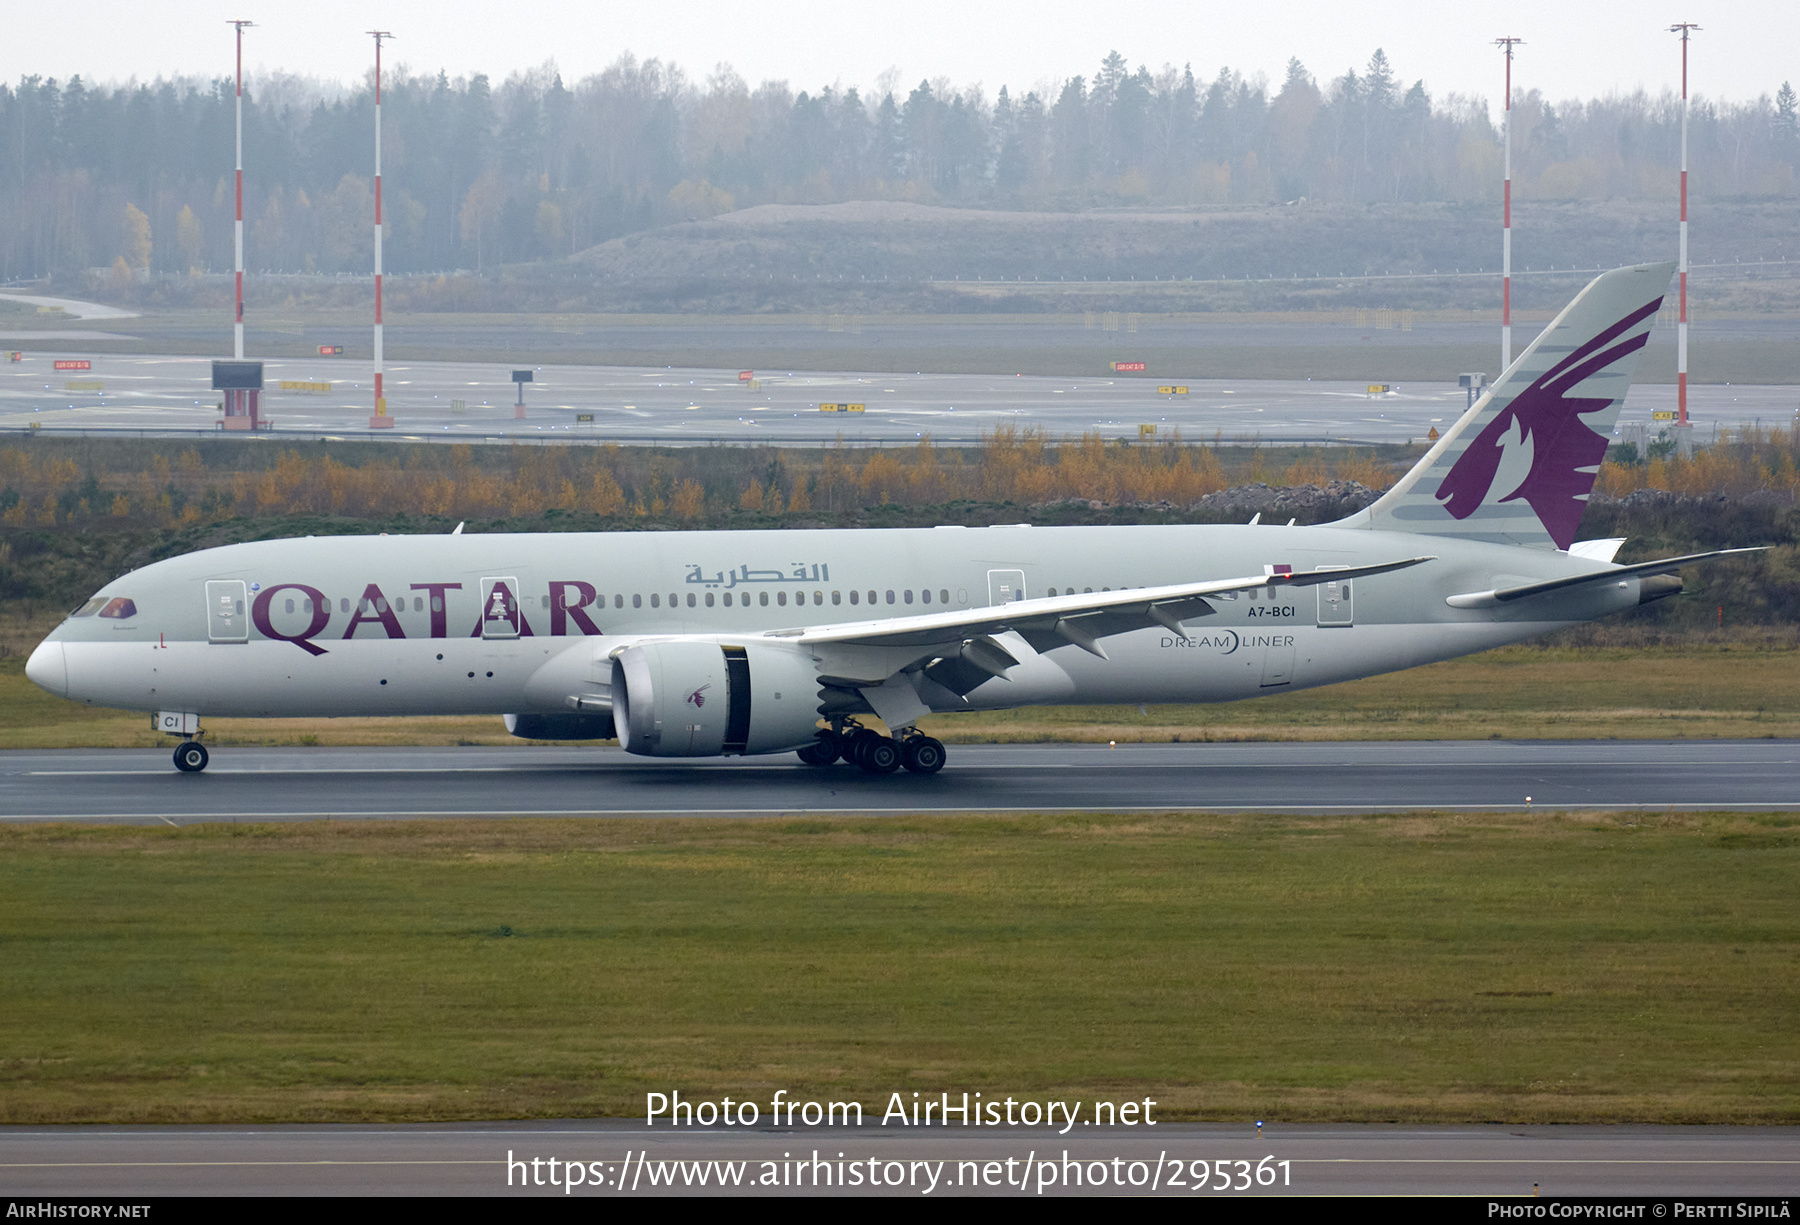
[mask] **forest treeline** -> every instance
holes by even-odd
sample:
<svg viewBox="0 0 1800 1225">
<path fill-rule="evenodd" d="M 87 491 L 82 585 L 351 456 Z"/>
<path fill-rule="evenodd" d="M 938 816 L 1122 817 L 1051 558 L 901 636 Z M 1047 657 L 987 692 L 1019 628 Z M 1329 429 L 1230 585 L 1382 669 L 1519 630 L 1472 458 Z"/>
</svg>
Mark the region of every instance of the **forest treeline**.
<svg viewBox="0 0 1800 1225">
<path fill-rule="evenodd" d="M 44 438 L 0 449 L 0 623 L 65 609 L 126 569 L 215 544 L 309 533 L 440 532 L 466 519 L 472 531 L 531 531 L 928 526 L 939 523 L 1111 524 L 1246 521 L 1253 506 L 1269 521 L 1330 521 L 1363 503 L 1417 460 L 1415 449 L 1256 447 L 1168 438 L 1152 443 L 1049 438 L 1032 430 L 1000 429 L 976 447 L 920 444 L 898 449 L 718 447 L 671 449 L 554 445 L 319 444 L 281 450 L 225 441 L 189 445 Z M 1659 625 L 1794 624 L 1800 611 L 1800 432 L 1749 430 L 1685 458 L 1658 442 L 1646 458 L 1615 447 L 1584 518 L 1583 535 L 1629 537 L 1622 560 L 1632 561 L 1731 546 L 1777 545 L 1751 562 L 1708 563 L 1689 577 L 1689 593 L 1630 615 Z"/>
<path fill-rule="evenodd" d="M 0 449 L 0 526 L 16 529 L 121 520 L 161 526 L 187 526 L 230 518 L 311 513 L 363 520 L 395 515 L 495 521 L 529 519 L 554 511 L 598 516 L 624 526 L 759 527 L 788 516 L 851 514 L 885 506 L 927 508 L 962 503 L 1040 507 L 1062 503 L 1192 510 L 1222 490 L 1261 483 L 1292 487 L 1351 482 L 1377 490 L 1387 487 L 1416 457 L 1410 448 L 1267 447 L 1187 441 L 1178 431 L 1159 440 L 1053 439 L 1037 429 L 1003 426 L 974 446 L 935 444 L 929 437 L 904 448 L 705 447 L 664 449 L 610 445 L 360 445 L 334 455 L 326 444 L 273 452 L 226 443 L 144 449 L 46 439 Z M 1642 490 L 1686 497 L 1763 495 L 1777 505 L 1800 503 L 1800 431 L 1746 429 L 1683 457 L 1664 441 L 1640 457 L 1631 445 L 1613 447 L 1596 484 L 1597 501 L 1627 499 Z"/>
<path fill-rule="evenodd" d="M 1176 434 L 1159 443 L 1127 446 L 1092 436 L 1058 445 L 1037 430 L 1002 427 L 976 447 L 935 445 L 929 438 L 904 449 L 711 447 L 663 450 L 616 446 L 381 446 L 341 458 L 299 449 L 281 450 L 271 464 L 241 447 L 166 448 L 122 466 L 54 444 L 0 448 L 0 527 L 46 527 L 111 519 L 176 527 L 241 516 L 319 514 L 366 519 L 398 514 L 485 520 L 534 518 L 552 510 L 598 516 L 626 526 L 753 526 L 806 512 L 836 515 L 889 505 L 912 508 L 958 503 L 1037 504 L 1063 500 L 1188 506 L 1231 485 L 1269 480 L 1292 485 L 1347 479 L 1378 487 L 1391 480 L 1390 466 L 1369 449 L 1278 452 L 1256 448 L 1191 445 Z"/>
<path fill-rule="evenodd" d="M 385 262 L 391 272 L 438 271 L 553 259 L 649 226 L 765 203 L 885 199 L 1057 211 L 1107 206 L 1213 207 L 1291 202 L 1479 202 L 1499 199 L 1501 140 L 1483 98 L 1407 85 L 1379 49 L 1363 66 L 1322 82 L 1296 60 L 1277 85 L 1227 69 L 1209 79 L 1190 68 L 1131 66 L 1115 51 L 1095 71 L 1038 91 L 955 86 L 943 78 L 901 88 L 799 90 L 777 80 L 753 87 L 727 66 L 696 84 L 670 63 L 627 57 L 571 87 L 549 66 L 504 80 L 389 71 L 383 89 Z M 0 88 L 0 279 L 15 280 L 104 268 L 121 278 L 231 268 L 234 87 L 230 81 L 168 80 L 110 86 L 29 77 Z M 245 109 L 247 265 L 254 271 L 365 272 L 371 263 L 372 94 L 279 77 L 247 83 Z M 1679 99 L 1636 94 L 1556 103 L 1525 89 L 1514 94 L 1514 191 L 1519 200 L 1665 196 L 1673 192 L 1679 153 Z M 1800 158 L 1800 108 L 1785 82 L 1775 94 L 1739 104 L 1696 99 L 1690 125 L 1694 191 L 1699 198 L 1792 197 Z"/>
</svg>

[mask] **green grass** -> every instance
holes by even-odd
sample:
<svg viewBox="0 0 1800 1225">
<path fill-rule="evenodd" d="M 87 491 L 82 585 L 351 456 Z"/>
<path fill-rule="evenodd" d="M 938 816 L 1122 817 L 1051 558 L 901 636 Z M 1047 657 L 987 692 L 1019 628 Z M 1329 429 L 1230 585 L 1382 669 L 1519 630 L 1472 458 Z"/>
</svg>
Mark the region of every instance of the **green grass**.
<svg viewBox="0 0 1800 1225">
<path fill-rule="evenodd" d="M 1800 827 L 1791 816 L 1541 814 L 1345 818 L 1217 817 L 522 821 L 0 830 L 0 1122 L 418 1119 L 637 1114 L 647 1090 L 766 1099 L 774 1091 L 879 1104 L 895 1089 L 1157 1099 L 1158 1117 L 1389 1120 L 1792 1122 L 1800 1120 Z"/>
</svg>

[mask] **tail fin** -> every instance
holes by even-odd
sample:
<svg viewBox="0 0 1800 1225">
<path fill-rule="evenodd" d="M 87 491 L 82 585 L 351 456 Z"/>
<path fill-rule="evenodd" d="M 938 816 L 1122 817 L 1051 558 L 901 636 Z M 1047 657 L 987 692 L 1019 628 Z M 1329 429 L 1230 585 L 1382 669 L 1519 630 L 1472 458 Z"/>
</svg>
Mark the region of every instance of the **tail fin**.
<svg viewBox="0 0 1800 1225">
<path fill-rule="evenodd" d="M 1572 543 L 1634 371 L 1674 269 L 1673 263 L 1619 268 L 1592 280 L 1398 484 L 1368 508 L 1337 525 L 1565 549 Z"/>
</svg>

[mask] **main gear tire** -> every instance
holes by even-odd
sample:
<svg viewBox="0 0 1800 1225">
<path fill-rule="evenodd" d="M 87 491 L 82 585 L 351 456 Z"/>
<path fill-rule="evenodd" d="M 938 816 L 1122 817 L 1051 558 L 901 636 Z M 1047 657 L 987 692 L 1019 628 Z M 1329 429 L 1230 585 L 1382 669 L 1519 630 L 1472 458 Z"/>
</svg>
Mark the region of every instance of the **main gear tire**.
<svg viewBox="0 0 1800 1225">
<path fill-rule="evenodd" d="M 843 746 L 840 739 L 833 731 L 821 730 L 814 743 L 797 750 L 798 756 L 803 763 L 818 767 L 830 766 L 841 758 Z"/>
<path fill-rule="evenodd" d="M 900 746 L 887 737 L 876 735 L 863 743 L 857 763 L 861 769 L 868 773 L 880 775 L 890 774 L 899 768 L 901 760 Z"/>
<path fill-rule="evenodd" d="M 943 744 L 934 738 L 927 736 L 914 736 L 907 739 L 901 747 L 900 764 L 911 773 L 925 775 L 934 774 L 942 769 L 946 760 L 946 752 Z"/>
<path fill-rule="evenodd" d="M 862 728 L 856 730 L 841 741 L 841 754 L 844 760 L 859 767 L 863 765 L 864 755 L 872 745 L 888 740 L 870 729 Z"/>
</svg>

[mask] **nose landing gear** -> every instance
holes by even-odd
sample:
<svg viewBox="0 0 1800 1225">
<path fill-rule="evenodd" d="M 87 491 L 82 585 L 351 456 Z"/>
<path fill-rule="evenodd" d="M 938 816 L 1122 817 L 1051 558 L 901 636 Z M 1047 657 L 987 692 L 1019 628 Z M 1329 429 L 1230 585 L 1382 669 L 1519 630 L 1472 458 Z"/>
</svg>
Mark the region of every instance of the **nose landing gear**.
<svg viewBox="0 0 1800 1225">
<path fill-rule="evenodd" d="M 184 773 L 199 773 L 207 767 L 209 754 L 199 740 L 204 733 L 200 725 L 201 716 L 196 712 L 160 711 L 152 716 L 152 729 L 180 738 L 173 754 L 175 768 Z"/>
</svg>

